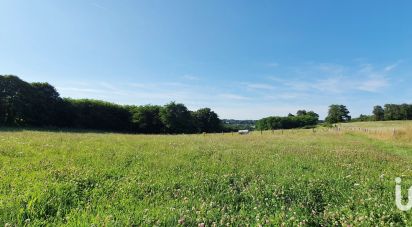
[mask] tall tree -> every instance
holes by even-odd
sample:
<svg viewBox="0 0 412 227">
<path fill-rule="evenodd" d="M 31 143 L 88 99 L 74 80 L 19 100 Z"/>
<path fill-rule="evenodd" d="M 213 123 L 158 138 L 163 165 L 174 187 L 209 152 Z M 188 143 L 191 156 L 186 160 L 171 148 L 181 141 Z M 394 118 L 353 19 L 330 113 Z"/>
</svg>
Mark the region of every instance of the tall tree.
<svg viewBox="0 0 412 227">
<path fill-rule="evenodd" d="M 373 116 L 375 121 L 383 121 L 384 119 L 384 117 L 385 113 L 383 108 L 381 107 L 383 106 L 378 105 L 376 106 L 374 106 L 373 111 Z"/>
<path fill-rule="evenodd" d="M 164 126 L 160 118 L 160 112 L 162 108 L 161 106 L 146 105 L 144 106 L 133 106 L 129 107 L 129 111 L 131 112 L 132 116 L 131 122 L 132 126 L 132 131 L 142 133 L 159 133 L 164 132 Z"/>
<path fill-rule="evenodd" d="M 302 116 L 307 114 L 307 111 L 305 110 L 298 110 L 296 114 L 298 116 Z"/>
<path fill-rule="evenodd" d="M 385 120 L 401 120 L 402 118 L 400 108 L 400 106 L 395 104 L 385 104 L 384 107 L 384 116 Z"/>
<path fill-rule="evenodd" d="M 60 121 L 58 114 L 60 105 L 62 101 L 59 94 L 53 86 L 47 83 L 32 83 L 31 85 L 33 89 L 33 95 L 32 99 L 33 101 L 33 105 L 30 112 L 30 125 L 37 126 L 54 126 L 58 125 L 58 121 Z"/>
<path fill-rule="evenodd" d="M 403 104 L 402 104 L 399 106 L 400 116 L 401 119 L 398 120 L 408 120 L 409 118 L 409 106 L 411 106 L 405 103 Z"/>
<path fill-rule="evenodd" d="M 161 109 L 160 116 L 161 120 L 165 127 L 167 133 L 190 133 L 195 132 L 195 128 L 193 119 L 191 114 L 184 104 L 172 102 L 167 104 Z"/>
<path fill-rule="evenodd" d="M 345 105 L 338 105 L 334 104 L 329 107 L 328 115 L 325 120 L 326 120 L 326 122 L 333 124 L 333 123 L 346 122 L 351 120 L 351 116 L 348 114 L 350 113 Z"/>
<path fill-rule="evenodd" d="M 1 76 L 0 74 L 0 106 L 5 109 L 0 111 L 0 125 L 27 125 L 27 120 L 31 113 L 31 108 L 33 104 L 33 90 L 30 84 L 22 80 L 16 76 L 11 75 Z"/>
<path fill-rule="evenodd" d="M 205 132 L 209 133 L 213 132 L 217 132 L 221 131 L 222 127 L 221 126 L 221 122 L 217 114 L 214 112 L 209 108 L 203 108 L 193 112 L 193 115 L 195 122 L 196 127 L 198 132 Z"/>
</svg>

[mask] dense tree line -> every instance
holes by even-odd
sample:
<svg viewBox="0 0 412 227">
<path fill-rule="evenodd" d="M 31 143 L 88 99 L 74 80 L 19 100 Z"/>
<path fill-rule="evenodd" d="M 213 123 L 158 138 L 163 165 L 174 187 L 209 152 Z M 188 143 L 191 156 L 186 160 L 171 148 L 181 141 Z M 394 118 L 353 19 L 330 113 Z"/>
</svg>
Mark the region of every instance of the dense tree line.
<svg viewBox="0 0 412 227">
<path fill-rule="evenodd" d="M 340 105 L 331 105 L 329 109 L 328 115 L 325 121 L 329 123 L 334 123 L 345 122 L 352 121 L 350 122 L 365 121 L 374 121 L 397 120 L 412 120 L 412 104 L 385 104 L 384 107 L 378 105 L 373 107 L 372 115 L 365 115 L 361 114 L 359 117 L 351 119 L 349 115 L 349 111 L 347 110 L 346 106 Z"/>
<path fill-rule="evenodd" d="M 300 128 L 309 126 L 313 126 L 317 124 L 319 120 L 319 115 L 312 111 L 299 110 L 296 115 L 297 116 L 290 114 L 286 117 L 280 117 L 274 116 L 268 117 L 261 119 L 256 122 L 256 129 L 261 130 L 266 130 L 285 129 Z"/>
<path fill-rule="evenodd" d="M 412 120 L 412 104 L 385 104 L 383 108 L 380 106 L 375 106 L 373 110 L 373 116 L 374 120 L 378 121 L 387 120 Z"/>
<path fill-rule="evenodd" d="M 209 108 L 205 108 L 194 111 L 188 110 L 186 106 L 182 104 L 173 102 L 163 106 L 148 105 L 144 106 L 124 106 L 98 100 L 61 98 L 59 94 L 54 87 L 47 83 L 28 83 L 15 76 L 0 76 L 0 126 L 48 127 L 87 129 L 129 132 L 144 133 L 183 133 L 218 132 L 222 131 L 222 125 L 218 115 Z"/>
</svg>

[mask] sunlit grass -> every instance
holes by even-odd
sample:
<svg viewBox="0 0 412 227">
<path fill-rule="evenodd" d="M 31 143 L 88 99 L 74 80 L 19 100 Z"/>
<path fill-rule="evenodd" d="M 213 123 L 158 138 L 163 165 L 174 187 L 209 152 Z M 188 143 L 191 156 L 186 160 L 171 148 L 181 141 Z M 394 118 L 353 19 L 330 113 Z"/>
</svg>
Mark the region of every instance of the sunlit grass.
<svg viewBox="0 0 412 227">
<path fill-rule="evenodd" d="M 203 223 L 207 226 L 248 224 L 277 225 L 285 224 L 296 225 L 386 225 L 390 224 L 403 225 L 412 222 L 412 212 L 402 212 L 397 210 L 394 199 L 395 177 L 402 176 L 405 189 L 412 185 L 412 172 L 410 166 L 412 159 L 412 147 L 405 139 L 390 136 L 376 138 L 369 132 L 345 130 L 337 131 L 321 129 L 295 130 L 255 132 L 249 135 L 225 134 L 193 135 L 127 135 L 123 134 L 16 131 L 0 131 L 0 225 L 48 224 L 128 226 L 133 225 L 176 225 L 181 224 L 191 226 Z M 393 123 L 369 123 L 363 128 L 387 128 L 389 133 Z M 410 135 L 404 126 L 410 122 L 398 123 L 398 131 L 405 130 L 405 135 Z M 362 127 L 357 124 L 344 127 Z"/>
<path fill-rule="evenodd" d="M 382 121 L 378 122 L 362 122 L 343 124 L 338 125 L 346 130 L 362 132 L 370 137 L 387 141 L 390 141 L 398 143 L 407 143 L 412 144 L 412 121 Z"/>
</svg>

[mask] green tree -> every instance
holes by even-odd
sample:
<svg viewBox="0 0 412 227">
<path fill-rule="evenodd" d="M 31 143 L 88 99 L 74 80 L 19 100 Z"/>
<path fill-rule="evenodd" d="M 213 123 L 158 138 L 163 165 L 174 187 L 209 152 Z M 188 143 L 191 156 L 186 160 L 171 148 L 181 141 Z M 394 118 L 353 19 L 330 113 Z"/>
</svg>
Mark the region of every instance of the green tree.
<svg viewBox="0 0 412 227">
<path fill-rule="evenodd" d="M 383 108 L 381 107 L 383 106 L 376 105 L 378 106 L 374 106 L 373 111 L 373 117 L 375 121 L 383 121 L 384 119 L 384 117 L 385 113 Z"/>
<path fill-rule="evenodd" d="M 28 83 L 15 76 L 0 76 L 0 126 L 9 125 L 9 126 L 64 127 L 116 131 L 150 133 L 159 133 L 166 132 L 171 133 L 216 132 L 222 130 L 220 120 L 215 112 L 208 108 L 204 108 L 194 112 L 190 112 L 183 104 L 169 103 L 163 107 L 147 105 L 148 106 L 124 106 L 98 100 L 61 98 L 56 89 L 51 85 L 47 83 Z"/>
<path fill-rule="evenodd" d="M 192 113 L 193 117 L 195 121 L 195 125 L 198 132 L 205 132 L 209 133 L 214 132 L 218 132 L 222 130 L 221 121 L 216 113 L 214 112 L 209 108 L 202 108 Z"/>
<path fill-rule="evenodd" d="M 0 112 L 0 125 L 21 125 L 19 126 L 27 125 L 27 120 L 31 114 L 31 108 L 33 105 L 33 90 L 30 84 L 22 80 L 16 76 L 10 75 L 0 76 L 0 106 L 3 108 Z"/>
<path fill-rule="evenodd" d="M 402 103 L 399 107 L 400 115 L 400 119 L 398 120 L 408 120 L 409 118 L 409 106 L 411 105 L 406 104 L 405 102 L 403 105 Z"/>
<path fill-rule="evenodd" d="M 54 126 L 59 125 L 58 121 L 60 121 L 58 114 L 60 109 L 62 100 L 59 94 L 53 86 L 47 83 L 32 83 L 31 85 L 33 89 L 33 93 L 32 100 L 33 104 L 31 108 L 30 115 L 28 120 L 30 125 L 37 126 Z"/>
<path fill-rule="evenodd" d="M 172 102 L 167 104 L 162 108 L 160 112 L 160 116 L 161 120 L 165 127 L 167 133 L 190 133 L 195 132 L 195 128 L 193 119 L 191 114 L 184 104 Z"/>
<path fill-rule="evenodd" d="M 372 121 L 376 118 L 372 115 L 365 115 L 361 114 L 358 118 L 354 118 L 350 121 L 355 122 L 361 122 Z"/>
<path fill-rule="evenodd" d="M 98 100 L 84 99 L 75 100 L 71 99 L 66 99 L 67 102 L 69 102 L 72 114 L 73 114 L 73 126 L 77 128 L 90 129 L 104 130 L 115 131 L 129 131 L 130 127 L 131 113 L 123 106 Z"/>
<path fill-rule="evenodd" d="M 384 119 L 387 120 L 402 120 L 401 110 L 399 105 L 393 104 L 385 104 L 384 107 Z"/>
<path fill-rule="evenodd" d="M 160 113 L 162 108 L 161 106 L 147 105 L 143 106 L 133 106 L 129 107 L 129 111 L 131 112 L 132 116 L 131 125 L 132 123 L 132 131 L 142 133 L 160 133 L 165 131 L 165 129 L 160 117 Z"/>
<path fill-rule="evenodd" d="M 342 122 L 346 122 L 351 120 L 351 116 L 348 114 L 350 113 L 345 105 L 331 105 L 329 108 L 328 115 L 325 120 L 327 122 L 331 124 Z"/>
<path fill-rule="evenodd" d="M 298 110 L 296 114 L 298 116 L 303 116 L 307 114 L 307 111 L 305 110 Z"/>
<path fill-rule="evenodd" d="M 287 129 L 295 128 L 299 128 L 308 126 L 312 126 L 317 124 L 319 120 L 319 115 L 312 111 L 308 112 L 304 110 L 300 110 L 299 112 L 298 110 L 297 116 L 290 114 L 286 117 L 280 117 L 274 116 L 263 118 L 257 121 L 256 124 L 256 129 L 261 130 Z"/>
</svg>

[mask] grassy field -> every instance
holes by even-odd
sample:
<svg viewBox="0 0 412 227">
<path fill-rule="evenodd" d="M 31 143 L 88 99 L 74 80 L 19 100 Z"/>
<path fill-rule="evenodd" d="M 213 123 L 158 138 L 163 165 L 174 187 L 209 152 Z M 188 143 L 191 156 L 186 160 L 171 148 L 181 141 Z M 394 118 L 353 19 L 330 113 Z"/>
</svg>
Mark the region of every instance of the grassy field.
<svg viewBox="0 0 412 227">
<path fill-rule="evenodd" d="M 412 184 L 412 147 L 411 122 L 384 122 L 380 123 L 364 123 L 342 124 L 340 129 L 292 130 L 269 132 L 256 132 L 249 135 L 225 134 L 195 135 L 138 135 L 26 131 L 0 131 L 0 226 L 46 225 L 99 226 L 164 225 L 211 226 L 250 224 L 255 225 L 397 225 L 412 224 L 412 211 L 402 212 L 395 207 L 395 177 L 402 177 L 404 194 Z M 393 128 L 397 129 L 397 134 L 393 136 Z"/>
</svg>

